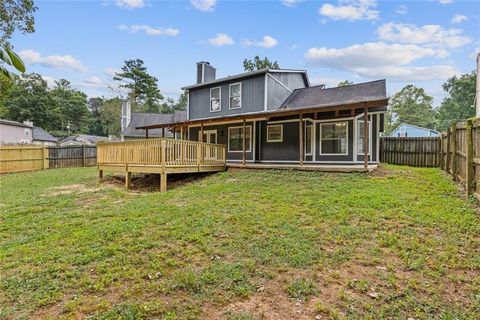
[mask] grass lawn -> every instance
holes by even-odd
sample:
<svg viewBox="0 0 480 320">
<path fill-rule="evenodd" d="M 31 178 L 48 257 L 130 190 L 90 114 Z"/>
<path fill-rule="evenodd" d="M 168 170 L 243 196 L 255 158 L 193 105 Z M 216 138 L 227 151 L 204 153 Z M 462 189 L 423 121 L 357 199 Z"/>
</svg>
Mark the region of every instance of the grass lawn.
<svg viewBox="0 0 480 320">
<path fill-rule="evenodd" d="M 457 186 L 441 170 L 387 166 L 372 174 L 332 174 L 291 171 L 237 171 L 221 173 L 180 186 L 166 193 L 125 191 L 121 186 L 98 182 L 95 168 L 60 169 L 0 176 L 0 318 L 12 319 L 51 318 L 130 319 L 355 319 L 478 319 L 480 312 L 480 216 L 473 206 L 461 199 Z"/>
</svg>

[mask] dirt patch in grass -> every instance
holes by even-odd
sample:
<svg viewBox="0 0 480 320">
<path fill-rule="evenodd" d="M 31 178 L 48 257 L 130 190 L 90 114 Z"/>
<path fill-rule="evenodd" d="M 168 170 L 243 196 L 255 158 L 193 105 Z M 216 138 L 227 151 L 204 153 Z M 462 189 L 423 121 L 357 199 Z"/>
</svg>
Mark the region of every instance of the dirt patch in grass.
<svg viewBox="0 0 480 320">
<path fill-rule="evenodd" d="M 84 184 L 70 184 L 72 185 L 67 185 L 58 187 L 50 188 L 46 194 L 46 195 L 50 196 L 67 195 L 77 193 L 94 193 L 99 191 L 103 189 L 102 187 L 96 187 L 88 186 Z"/>
<path fill-rule="evenodd" d="M 160 185 L 160 174 L 136 174 L 132 175 L 131 188 L 132 191 L 145 192 L 152 192 L 159 191 Z M 172 190 L 193 182 L 204 179 L 216 173 L 190 173 L 188 174 L 171 174 L 167 176 L 168 182 L 168 190 Z M 125 188 L 125 176 L 121 175 L 115 175 L 111 176 L 105 176 L 100 182 L 118 187 Z"/>
</svg>

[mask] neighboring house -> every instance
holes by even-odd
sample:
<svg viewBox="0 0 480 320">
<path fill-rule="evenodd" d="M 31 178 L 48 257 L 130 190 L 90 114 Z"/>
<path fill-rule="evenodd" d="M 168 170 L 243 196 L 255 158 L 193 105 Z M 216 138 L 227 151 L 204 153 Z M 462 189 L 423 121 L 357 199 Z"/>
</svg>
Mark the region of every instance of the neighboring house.
<svg viewBox="0 0 480 320">
<path fill-rule="evenodd" d="M 32 143 L 32 126 L 28 124 L 4 119 L 0 119 L 0 144 L 28 144 Z"/>
<path fill-rule="evenodd" d="M 79 134 L 75 134 L 77 135 L 70 136 L 61 140 L 60 139 L 59 145 L 61 146 L 65 146 L 90 145 L 96 145 L 97 142 L 110 140 L 109 137 L 91 135 Z"/>
<path fill-rule="evenodd" d="M 395 130 L 394 129 L 390 135 L 392 137 L 433 137 L 438 136 L 441 134 L 440 133 L 434 130 L 413 125 L 402 123 Z"/>
<path fill-rule="evenodd" d="M 50 146 L 55 146 L 59 140 L 51 135 L 51 134 L 39 127 L 33 126 L 33 141 L 32 139 L 33 144 L 38 144 Z"/>
<path fill-rule="evenodd" d="M 187 120 L 187 115 L 186 111 L 178 111 L 173 114 L 145 113 L 143 112 L 131 112 L 131 108 L 130 103 L 124 102 L 122 105 L 121 132 L 122 136 L 122 140 L 141 139 L 145 139 L 145 130 L 140 129 L 136 129 L 136 127 L 140 127 L 162 123 L 168 123 L 181 122 Z M 168 137 L 173 137 L 173 130 L 163 129 L 153 129 L 149 131 L 149 138 Z M 177 132 L 176 137 L 180 136 Z"/>
<path fill-rule="evenodd" d="M 364 149 L 367 149 L 367 163 L 377 163 L 379 158 L 379 133 L 383 132 L 384 118 L 388 103 L 385 80 L 376 81 L 326 89 L 322 86 L 311 86 L 306 71 L 283 69 L 278 70 L 264 69 L 216 79 L 216 70 L 207 62 L 198 62 L 197 67 L 197 83 L 183 88 L 188 92 L 187 120 L 160 121 L 153 125 L 135 126 L 147 133 L 162 128 L 184 132 L 184 137 L 190 140 L 227 145 L 226 157 L 228 163 L 242 162 L 251 163 L 296 164 L 356 164 L 365 163 Z M 368 150 L 366 146 L 364 119 L 365 111 L 368 115 Z"/>
</svg>

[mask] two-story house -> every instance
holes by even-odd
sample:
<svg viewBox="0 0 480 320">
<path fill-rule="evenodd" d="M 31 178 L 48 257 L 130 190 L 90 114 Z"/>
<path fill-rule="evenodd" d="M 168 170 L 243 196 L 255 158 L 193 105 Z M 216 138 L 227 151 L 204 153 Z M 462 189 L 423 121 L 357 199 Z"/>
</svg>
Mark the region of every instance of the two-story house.
<svg viewBox="0 0 480 320">
<path fill-rule="evenodd" d="M 232 166 L 239 164 L 253 166 L 253 164 L 287 165 L 344 164 L 370 164 L 377 163 L 379 158 L 379 133 L 383 131 L 384 117 L 388 103 L 385 80 L 381 80 L 341 87 L 326 88 L 322 85 L 311 87 L 306 70 L 264 69 L 216 79 L 216 69 L 207 62 L 198 62 L 197 67 L 197 83 L 181 88 L 187 90 L 189 100 L 186 120 L 135 127 L 144 130 L 147 136 L 149 130 L 165 128 L 181 133 L 183 139 L 227 145 L 227 163 Z"/>
</svg>

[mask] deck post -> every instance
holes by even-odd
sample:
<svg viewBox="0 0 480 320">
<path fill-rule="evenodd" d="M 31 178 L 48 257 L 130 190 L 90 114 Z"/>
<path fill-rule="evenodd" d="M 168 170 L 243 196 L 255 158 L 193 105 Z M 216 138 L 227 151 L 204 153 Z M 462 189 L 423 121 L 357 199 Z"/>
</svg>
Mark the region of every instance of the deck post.
<svg viewBox="0 0 480 320">
<path fill-rule="evenodd" d="M 244 117 L 243 122 L 243 133 L 242 138 L 243 136 L 242 145 L 242 163 L 244 167 L 246 164 L 246 120 Z"/>
<path fill-rule="evenodd" d="M 184 140 L 184 128 L 185 127 L 181 126 L 180 131 L 180 140 Z"/>
<path fill-rule="evenodd" d="M 304 154 L 303 147 L 304 146 L 303 139 L 303 115 L 304 114 L 300 113 L 299 118 L 299 154 L 300 152 L 299 158 L 300 162 L 300 166 L 303 167 L 304 158 Z"/>
<path fill-rule="evenodd" d="M 164 172 L 160 174 L 160 192 L 166 192 L 167 190 L 167 174 L 168 173 Z"/>
<path fill-rule="evenodd" d="M 364 159 L 364 169 L 368 171 L 368 159 L 369 153 L 368 155 L 369 149 L 369 129 L 368 112 L 368 108 L 364 106 L 364 139 L 363 143 Z"/>
<path fill-rule="evenodd" d="M 162 127 L 162 138 L 165 138 L 165 127 Z"/>
<path fill-rule="evenodd" d="M 453 180 L 457 182 L 457 143 L 456 138 L 457 134 L 456 129 L 457 126 L 455 122 L 452 126 L 452 132 L 451 136 L 452 142 L 451 140 L 452 152 L 452 156 L 451 165 Z"/>
<path fill-rule="evenodd" d="M 200 142 L 204 142 L 203 139 L 204 129 L 203 131 L 204 127 L 203 129 L 203 123 L 201 123 L 201 129 L 199 135 L 198 141 Z"/>
<path fill-rule="evenodd" d="M 128 172 L 126 172 L 125 182 L 125 186 L 127 190 L 130 189 L 131 185 L 131 172 L 126 171 Z M 127 169 L 128 171 L 128 166 Z"/>
<path fill-rule="evenodd" d="M 99 180 L 100 179 L 104 178 L 103 177 L 103 173 L 104 174 L 103 170 L 99 170 L 98 173 Z"/>
<path fill-rule="evenodd" d="M 149 128 L 145 129 L 145 138 L 148 139 L 149 139 L 149 129 L 147 129 Z"/>
</svg>

